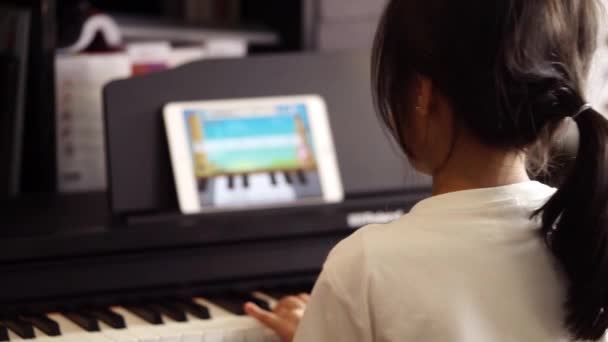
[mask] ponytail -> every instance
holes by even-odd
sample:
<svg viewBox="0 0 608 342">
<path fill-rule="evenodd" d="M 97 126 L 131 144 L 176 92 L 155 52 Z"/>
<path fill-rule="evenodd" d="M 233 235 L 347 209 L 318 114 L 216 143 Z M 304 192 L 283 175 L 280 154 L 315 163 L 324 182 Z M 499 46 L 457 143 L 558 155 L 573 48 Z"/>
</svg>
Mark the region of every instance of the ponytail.
<svg viewBox="0 0 608 342">
<path fill-rule="evenodd" d="M 566 325 L 575 338 L 585 340 L 599 340 L 608 328 L 608 145 L 608 122 L 601 114 L 589 107 L 584 107 L 581 112 L 573 117 L 579 128 L 579 143 L 578 152 L 573 166 L 555 194 L 550 199 L 536 214 L 542 216 L 542 232 L 552 253 L 558 261 L 567 279 L 567 296 L 565 304 L 566 316 Z"/>
</svg>

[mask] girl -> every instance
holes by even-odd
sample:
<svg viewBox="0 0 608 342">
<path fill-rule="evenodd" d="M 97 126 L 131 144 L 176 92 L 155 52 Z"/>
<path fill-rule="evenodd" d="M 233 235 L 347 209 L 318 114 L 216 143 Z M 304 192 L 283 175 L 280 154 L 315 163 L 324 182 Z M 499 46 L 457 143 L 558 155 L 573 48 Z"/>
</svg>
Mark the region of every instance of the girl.
<svg viewBox="0 0 608 342">
<path fill-rule="evenodd" d="M 582 90 L 596 41 L 598 3 L 594 0 L 391 0 L 385 12 L 376 37 L 373 60 L 373 89 L 381 118 L 418 171 L 433 175 L 433 196 L 417 204 L 410 213 L 389 224 L 364 227 L 332 250 L 309 300 L 306 295 L 285 298 L 269 313 L 248 302 L 245 311 L 279 333 L 285 342 L 362 341 L 520 341 L 524 342 L 600 340 L 608 326 L 608 185 L 607 162 L 608 122 L 586 103 Z M 531 151 L 541 151 L 540 157 L 546 157 L 551 141 L 562 136 L 567 125 L 579 127 L 579 152 L 555 189 L 529 179 L 526 165 L 532 160 Z"/>
</svg>

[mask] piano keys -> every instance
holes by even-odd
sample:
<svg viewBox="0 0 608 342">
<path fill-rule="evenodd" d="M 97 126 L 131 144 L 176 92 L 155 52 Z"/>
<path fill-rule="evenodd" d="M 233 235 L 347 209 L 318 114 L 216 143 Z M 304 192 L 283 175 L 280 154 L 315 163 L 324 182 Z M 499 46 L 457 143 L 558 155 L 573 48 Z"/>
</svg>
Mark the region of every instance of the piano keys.
<svg viewBox="0 0 608 342">
<path fill-rule="evenodd" d="M 3 326 L 9 329 L 9 337 L 12 331 L 19 336 L 25 339 L 31 339 L 35 337 L 34 327 L 30 322 L 25 321 L 18 317 L 13 318 L 0 321 Z"/>
<path fill-rule="evenodd" d="M 40 330 L 46 334 L 50 336 L 57 336 L 61 335 L 60 328 L 58 324 L 54 320 L 50 319 L 44 315 L 30 315 L 26 316 L 21 316 L 22 319 L 26 321 L 31 323 L 32 325 Z"/>
<path fill-rule="evenodd" d="M 273 306 L 276 300 L 268 294 L 258 292 L 254 294 L 237 293 L 206 298 L 201 297 L 153 300 L 136 304 L 132 303 L 107 307 L 82 309 L 63 312 L 54 312 L 32 316 L 12 317 L 0 322 L 0 341 L 71 342 L 224 342 L 279 342 L 279 338 L 272 332 L 262 326 L 252 318 L 243 315 L 242 308 L 244 303 L 251 300 L 266 308 Z"/>
<path fill-rule="evenodd" d="M 299 170 L 297 171 L 273 172 L 218 176 L 205 180 L 204 191 L 201 191 L 201 198 L 204 203 L 211 201 L 214 206 L 229 206 L 251 204 L 260 204 L 272 202 L 279 202 L 292 201 L 299 197 L 314 196 L 319 196 L 318 192 L 320 188 L 320 181 L 317 172 Z"/>
<path fill-rule="evenodd" d="M 82 328 L 87 331 L 92 332 L 100 330 L 98 321 L 95 317 L 85 312 L 78 312 L 72 311 L 63 313 L 63 315 Z"/>
<path fill-rule="evenodd" d="M 94 308 L 85 311 L 94 317 L 100 322 L 104 323 L 112 328 L 117 329 L 122 329 L 126 328 L 126 324 L 123 317 L 117 314 L 111 310 L 107 308 Z"/>
</svg>

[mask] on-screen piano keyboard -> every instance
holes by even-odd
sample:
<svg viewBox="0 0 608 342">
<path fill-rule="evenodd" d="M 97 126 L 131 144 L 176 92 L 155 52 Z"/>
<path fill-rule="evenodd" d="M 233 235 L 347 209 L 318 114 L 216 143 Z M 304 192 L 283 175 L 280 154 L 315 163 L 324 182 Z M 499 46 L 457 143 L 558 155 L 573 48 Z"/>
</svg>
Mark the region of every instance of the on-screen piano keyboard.
<svg viewBox="0 0 608 342">
<path fill-rule="evenodd" d="M 296 170 L 298 171 L 281 171 L 244 174 L 240 175 L 228 175 L 218 176 L 205 180 L 199 180 L 199 186 L 203 202 L 211 202 L 215 205 L 240 205 L 254 203 L 259 203 L 294 200 L 300 197 L 315 196 L 320 196 L 321 192 L 319 176 L 316 171 Z"/>
<path fill-rule="evenodd" d="M 277 302 L 273 297 L 262 293 L 255 293 L 251 295 L 223 296 L 212 299 L 199 297 L 188 299 L 166 299 L 142 303 L 133 303 L 97 308 L 87 308 L 76 310 L 33 315 L 20 315 L 0 318 L 0 341 L 73 342 L 278 342 L 280 338 L 251 318 L 243 315 L 242 304 L 247 301 L 252 301 L 268 309 Z"/>
</svg>

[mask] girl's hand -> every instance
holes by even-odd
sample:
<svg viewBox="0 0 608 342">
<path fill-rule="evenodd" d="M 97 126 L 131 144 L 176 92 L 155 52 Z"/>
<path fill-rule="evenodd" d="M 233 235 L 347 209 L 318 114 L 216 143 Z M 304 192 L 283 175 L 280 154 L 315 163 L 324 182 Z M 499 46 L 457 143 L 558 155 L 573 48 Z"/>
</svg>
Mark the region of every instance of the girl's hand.
<svg viewBox="0 0 608 342">
<path fill-rule="evenodd" d="M 303 293 L 296 296 L 289 296 L 285 297 L 278 302 L 271 312 L 262 309 L 255 304 L 250 302 L 245 304 L 244 309 L 247 314 L 253 317 L 266 326 L 277 333 L 284 342 L 292 342 L 295 332 L 302 317 L 309 299 L 309 295 Z"/>
</svg>

